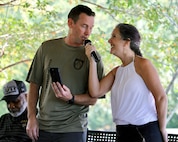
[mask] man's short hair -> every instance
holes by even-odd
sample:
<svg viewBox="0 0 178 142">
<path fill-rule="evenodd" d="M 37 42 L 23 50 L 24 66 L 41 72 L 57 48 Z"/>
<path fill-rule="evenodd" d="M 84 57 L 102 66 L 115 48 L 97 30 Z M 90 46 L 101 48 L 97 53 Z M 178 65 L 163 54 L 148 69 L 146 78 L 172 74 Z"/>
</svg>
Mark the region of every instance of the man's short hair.
<svg viewBox="0 0 178 142">
<path fill-rule="evenodd" d="M 82 5 L 78 5 L 73 8 L 71 10 L 68 15 L 68 20 L 69 18 L 73 19 L 74 22 L 77 23 L 75 22 L 79 19 L 79 15 L 82 13 L 84 13 L 88 15 L 89 16 L 95 16 L 95 12 L 92 11 L 88 6 Z"/>
</svg>

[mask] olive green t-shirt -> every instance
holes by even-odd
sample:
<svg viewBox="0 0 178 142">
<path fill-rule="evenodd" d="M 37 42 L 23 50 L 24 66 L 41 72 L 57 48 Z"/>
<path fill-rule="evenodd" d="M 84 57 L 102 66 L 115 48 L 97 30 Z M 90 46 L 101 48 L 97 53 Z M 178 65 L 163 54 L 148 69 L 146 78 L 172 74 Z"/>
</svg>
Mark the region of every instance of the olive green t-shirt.
<svg viewBox="0 0 178 142">
<path fill-rule="evenodd" d="M 88 92 L 88 84 L 89 66 L 89 62 L 87 57 L 85 54 L 85 49 L 83 46 L 79 47 L 73 47 L 66 45 L 63 38 L 58 38 L 60 39 L 55 39 L 43 42 L 37 51 L 31 66 L 27 77 L 27 81 L 35 83 L 41 86 L 39 100 L 39 110 L 38 115 L 39 125 L 40 129 L 50 132 L 80 132 L 86 130 L 88 122 L 87 117 L 87 113 L 90 107 L 79 105 L 73 104 L 69 104 L 55 97 L 55 95 L 51 87 L 51 77 L 48 70 L 52 67 L 58 67 L 60 72 L 62 83 L 66 85 L 70 90 L 73 95 L 84 94 Z M 98 69 L 98 76 L 100 80 L 103 76 L 103 65 L 101 60 L 97 65 Z"/>
</svg>

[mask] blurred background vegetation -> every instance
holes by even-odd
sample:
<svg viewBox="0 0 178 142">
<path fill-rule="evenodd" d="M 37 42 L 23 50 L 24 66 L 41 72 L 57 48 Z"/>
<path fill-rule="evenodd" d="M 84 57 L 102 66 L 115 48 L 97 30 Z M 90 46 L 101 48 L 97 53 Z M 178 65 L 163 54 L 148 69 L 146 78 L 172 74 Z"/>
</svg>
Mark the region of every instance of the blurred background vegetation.
<svg viewBox="0 0 178 142">
<path fill-rule="evenodd" d="M 93 32 L 90 38 L 95 46 L 96 46 L 102 57 L 104 64 L 106 73 L 112 68 L 120 64 L 120 61 L 112 55 L 109 54 L 110 46 L 107 41 L 110 37 L 112 30 L 116 24 L 123 22 L 132 24 L 136 26 L 140 32 L 142 37 L 141 49 L 143 56 L 151 60 L 157 69 L 162 83 L 168 96 L 168 105 L 167 128 L 178 128 L 178 49 L 178 1 L 176 0 L 106 0 L 39 0 L 1 0 L 0 3 L 0 98 L 3 96 L 2 87 L 6 82 L 12 79 L 17 79 L 25 81 L 31 62 L 37 49 L 44 40 L 61 37 L 66 35 L 68 30 L 67 27 L 67 14 L 72 7 L 78 4 L 84 4 L 92 8 L 96 12 L 95 25 Z M 89 129 L 98 130 L 114 130 L 115 127 L 112 121 L 112 118 L 110 106 L 110 93 L 107 93 L 105 99 L 98 100 L 95 106 L 90 107 L 89 118 Z M 7 112 L 6 104 L 2 101 L 0 104 L 0 116 Z M 28 87 L 27 81 L 25 82 L 27 86 Z"/>
</svg>

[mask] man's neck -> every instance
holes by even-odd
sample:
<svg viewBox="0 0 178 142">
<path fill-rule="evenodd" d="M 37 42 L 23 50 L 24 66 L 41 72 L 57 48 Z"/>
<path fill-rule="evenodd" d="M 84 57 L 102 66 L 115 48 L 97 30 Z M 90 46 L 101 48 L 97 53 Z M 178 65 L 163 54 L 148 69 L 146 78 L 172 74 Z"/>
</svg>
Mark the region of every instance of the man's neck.
<svg viewBox="0 0 178 142">
<path fill-rule="evenodd" d="M 64 38 L 65 43 L 70 46 L 77 47 L 84 46 L 81 44 L 77 43 L 72 40 L 72 38 L 71 38 L 67 36 L 67 37 Z"/>
</svg>

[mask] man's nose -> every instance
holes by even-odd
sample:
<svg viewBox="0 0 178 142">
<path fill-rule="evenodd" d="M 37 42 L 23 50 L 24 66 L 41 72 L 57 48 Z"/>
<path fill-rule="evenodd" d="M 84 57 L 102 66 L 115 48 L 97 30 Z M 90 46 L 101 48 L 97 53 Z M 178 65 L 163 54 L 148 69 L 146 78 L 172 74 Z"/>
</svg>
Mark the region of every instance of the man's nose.
<svg viewBox="0 0 178 142">
<path fill-rule="evenodd" d="M 88 36 L 91 34 L 92 30 L 89 28 L 88 27 L 85 31 L 85 35 Z"/>
<path fill-rule="evenodd" d="M 8 105 L 8 107 L 12 109 L 15 108 L 15 104 L 13 102 L 9 102 Z"/>
</svg>

